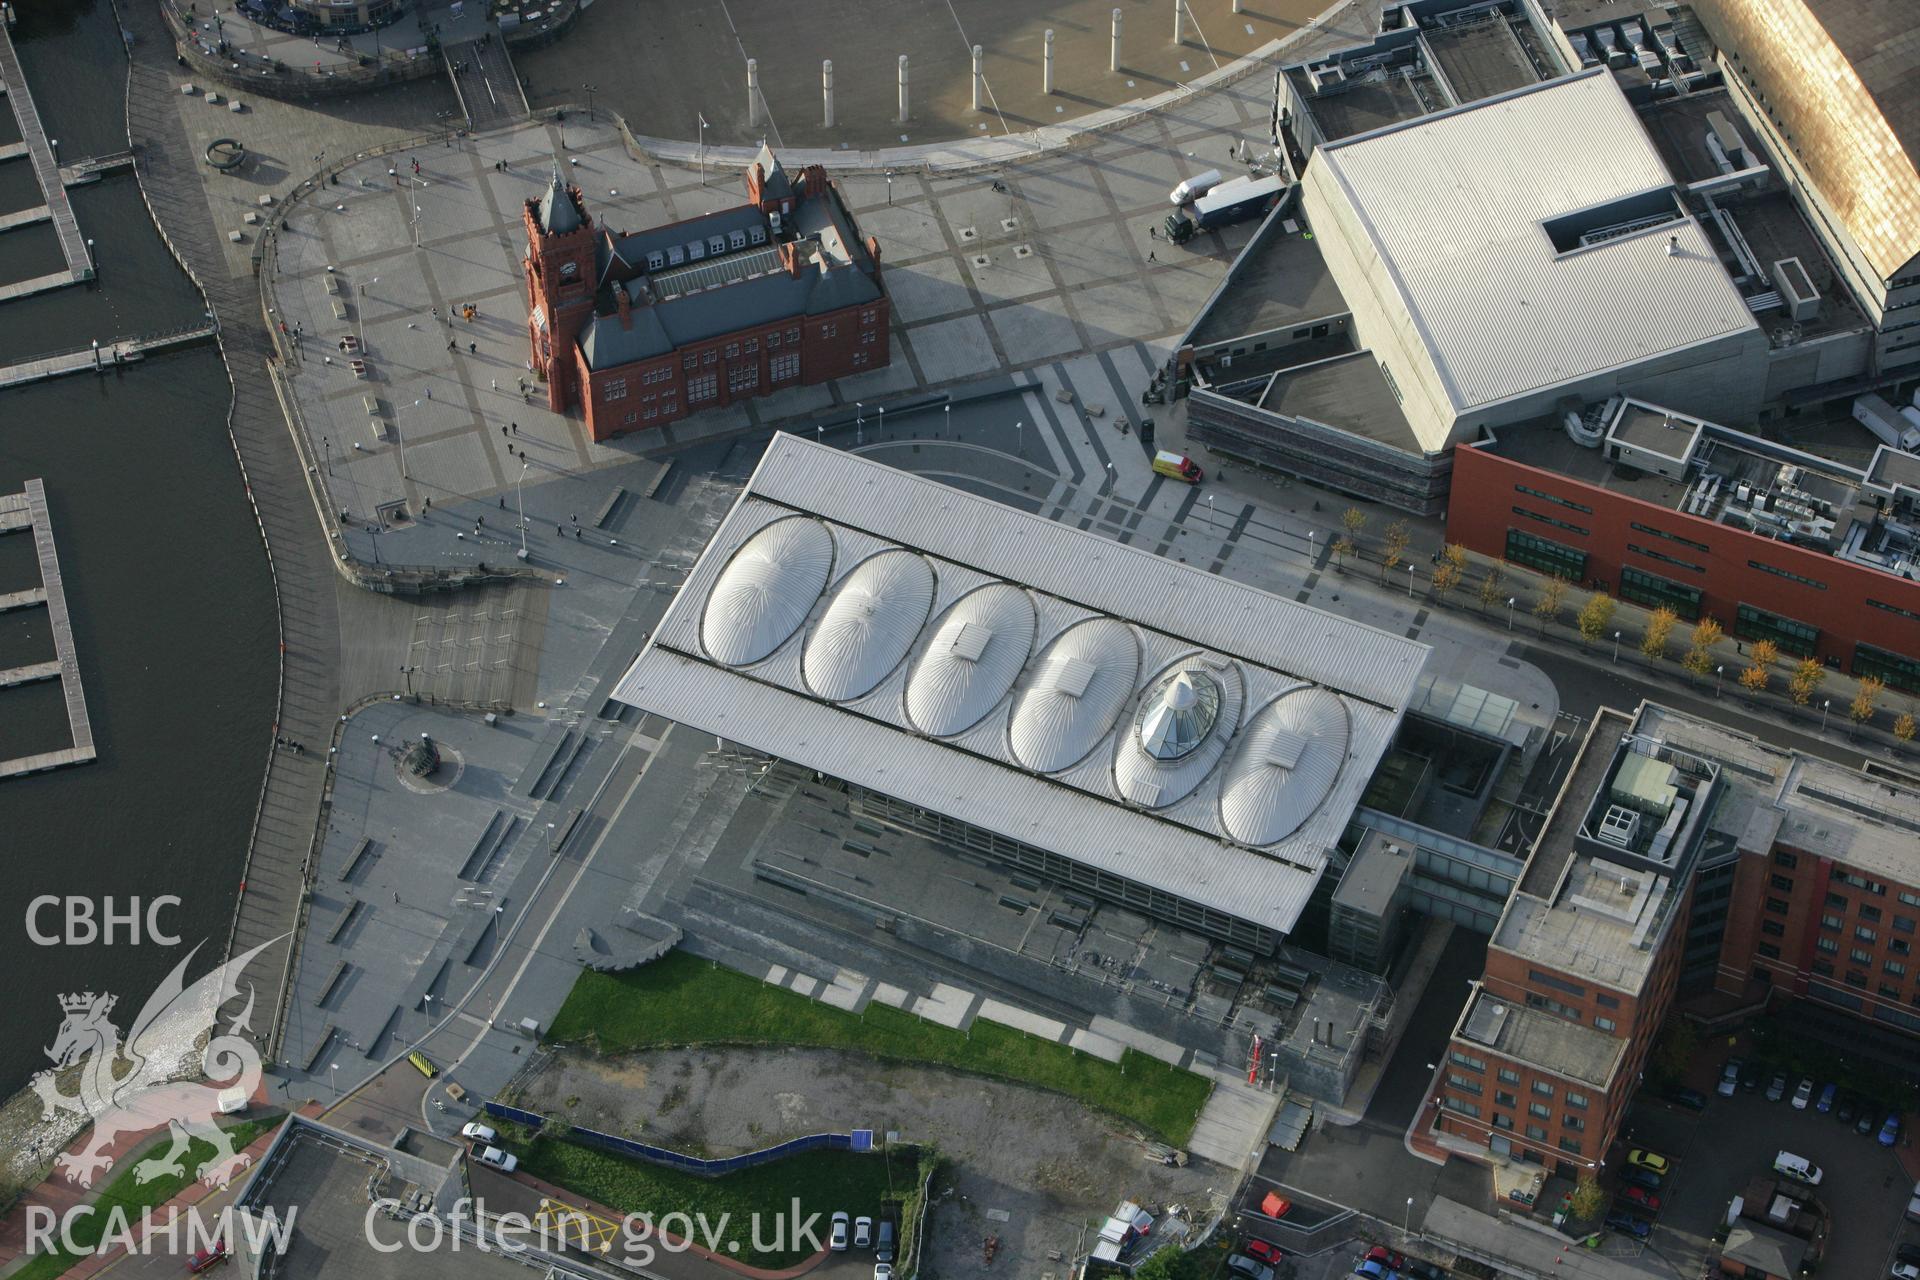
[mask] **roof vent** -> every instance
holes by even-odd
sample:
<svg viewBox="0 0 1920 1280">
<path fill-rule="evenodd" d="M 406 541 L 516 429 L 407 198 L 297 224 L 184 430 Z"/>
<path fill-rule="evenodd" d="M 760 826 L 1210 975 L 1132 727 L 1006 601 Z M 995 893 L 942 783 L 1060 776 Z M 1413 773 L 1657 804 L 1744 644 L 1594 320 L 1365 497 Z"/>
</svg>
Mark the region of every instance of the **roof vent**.
<svg viewBox="0 0 1920 1280">
<path fill-rule="evenodd" d="M 1275 730 L 1266 746 L 1265 763 L 1272 767 L 1290 770 L 1296 768 L 1301 756 L 1308 744 L 1307 736 L 1292 730 Z"/>
<path fill-rule="evenodd" d="M 993 636 L 991 628 L 970 621 L 964 623 L 952 639 L 951 650 L 953 656 L 968 662 L 979 662 Z"/>
<path fill-rule="evenodd" d="M 1045 682 L 1052 690 L 1070 698 L 1078 699 L 1084 696 L 1097 670 L 1093 664 L 1082 659 L 1070 656 L 1057 656 L 1049 664 L 1044 678 Z"/>
</svg>

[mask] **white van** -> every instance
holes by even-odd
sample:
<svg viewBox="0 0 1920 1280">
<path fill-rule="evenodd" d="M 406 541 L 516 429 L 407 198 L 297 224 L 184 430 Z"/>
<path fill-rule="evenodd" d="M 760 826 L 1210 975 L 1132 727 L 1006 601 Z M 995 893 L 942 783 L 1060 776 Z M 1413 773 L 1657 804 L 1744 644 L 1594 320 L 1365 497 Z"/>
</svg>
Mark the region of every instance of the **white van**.
<svg viewBox="0 0 1920 1280">
<path fill-rule="evenodd" d="M 1817 1186 L 1823 1178 L 1823 1170 L 1805 1158 L 1788 1151 L 1783 1150 L 1778 1153 L 1773 1167 L 1776 1172 L 1784 1176 L 1811 1186 Z"/>
<path fill-rule="evenodd" d="M 1172 205 L 1176 207 L 1182 207 L 1194 201 L 1220 184 L 1224 180 L 1221 172 L 1217 170 L 1209 170 L 1182 181 L 1171 190 L 1169 198 Z"/>
</svg>

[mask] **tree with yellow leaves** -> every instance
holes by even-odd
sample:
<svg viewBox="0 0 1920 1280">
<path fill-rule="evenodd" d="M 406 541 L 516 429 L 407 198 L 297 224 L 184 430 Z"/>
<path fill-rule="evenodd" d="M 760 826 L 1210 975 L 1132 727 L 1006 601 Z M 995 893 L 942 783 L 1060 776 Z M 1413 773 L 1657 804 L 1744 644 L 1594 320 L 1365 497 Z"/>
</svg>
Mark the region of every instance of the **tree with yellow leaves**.
<svg viewBox="0 0 1920 1280">
<path fill-rule="evenodd" d="M 1849 716 L 1857 724 L 1866 724 L 1871 721 L 1876 711 L 1878 699 L 1885 687 L 1884 681 L 1871 675 L 1859 678 L 1855 695 L 1849 707 Z"/>
<path fill-rule="evenodd" d="M 1789 688 L 1790 696 L 1796 705 L 1806 706 L 1826 676 L 1825 668 L 1815 658 L 1807 657 L 1798 663 L 1790 680 Z"/>
<path fill-rule="evenodd" d="M 1659 661 L 1665 657 L 1668 640 L 1678 621 L 1678 615 L 1670 608 L 1660 607 L 1651 612 L 1639 646 L 1641 653 L 1651 661 Z"/>
</svg>

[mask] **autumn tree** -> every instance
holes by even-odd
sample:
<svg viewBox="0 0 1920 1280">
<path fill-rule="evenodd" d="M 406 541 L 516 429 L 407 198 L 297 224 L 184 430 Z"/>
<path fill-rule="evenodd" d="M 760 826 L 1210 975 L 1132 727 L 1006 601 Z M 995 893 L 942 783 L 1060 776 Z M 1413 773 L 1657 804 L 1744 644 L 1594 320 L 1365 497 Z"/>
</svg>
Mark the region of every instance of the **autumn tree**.
<svg viewBox="0 0 1920 1280">
<path fill-rule="evenodd" d="M 1591 1221 L 1599 1216 L 1607 1204 L 1608 1196 L 1592 1171 L 1582 1172 L 1568 1200 L 1568 1205 L 1576 1219 L 1583 1221 Z"/>
<path fill-rule="evenodd" d="M 1724 636 L 1724 630 L 1713 617 L 1707 616 L 1700 619 L 1692 629 L 1688 651 L 1683 660 L 1683 664 L 1689 672 L 1697 676 L 1705 676 L 1713 667 L 1712 649 Z"/>
<path fill-rule="evenodd" d="M 1893 732 L 1896 738 L 1903 743 L 1911 743 L 1915 738 L 1917 729 L 1920 729 L 1913 712 L 1903 712 L 1896 719 L 1893 725 Z"/>
<path fill-rule="evenodd" d="M 1796 705 L 1806 706 L 1826 676 L 1825 668 L 1815 659 L 1808 657 L 1798 663 L 1790 680 L 1789 688 L 1791 698 Z"/>
<path fill-rule="evenodd" d="M 1849 716 L 1857 724 L 1864 724 L 1871 721 L 1876 711 L 1878 699 L 1885 687 L 1884 681 L 1875 677 L 1868 676 L 1860 678 L 1855 695 L 1849 707 Z"/>
<path fill-rule="evenodd" d="M 1478 590 L 1478 600 L 1483 609 L 1493 609 L 1509 596 L 1504 586 L 1504 572 L 1499 564 L 1489 566 Z"/>
<path fill-rule="evenodd" d="M 1641 653 L 1651 661 L 1657 661 L 1665 658 L 1668 640 L 1678 621 L 1678 615 L 1671 609 L 1663 606 L 1655 609 L 1649 616 L 1647 625 L 1639 646 Z"/>
<path fill-rule="evenodd" d="M 1383 550 L 1381 581 L 1385 582 L 1393 571 L 1403 563 L 1405 554 L 1410 538 L 1408 527 L 1404 520 L 1396 520 L 1386 528 Z"/>
<path fill-rule="evenodd" d="M 1545 625 L 1559 620 L 1567 589 L 1566 580 L 1558 578 L 1550 578 L 1544 585 L 1541 595 L 1532 608 L 1532 614 L 1541 621 L 1543 635 Z"/>
<path fill-rule="evenodd" d="M 1602 592 L 1591 596 L 1579 610 L 1576 620 L 1577 627 L 1584 642 L 1591 643 L 1604 635 L 1614 615 L 1616 603 L 1608 594 Z"/>
</svg>

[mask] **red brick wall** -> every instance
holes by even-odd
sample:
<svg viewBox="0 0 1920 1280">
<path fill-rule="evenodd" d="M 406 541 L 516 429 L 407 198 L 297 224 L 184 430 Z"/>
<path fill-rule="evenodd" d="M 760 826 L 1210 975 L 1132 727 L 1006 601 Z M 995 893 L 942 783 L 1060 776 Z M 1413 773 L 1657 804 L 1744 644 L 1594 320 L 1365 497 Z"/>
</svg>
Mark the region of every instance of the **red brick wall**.
<svg viewBox="0 0 1920 1280">
<path fill-rule="evenodd" d="M 1734 632 L 1737 603 L 1743 603 L 1820 627 L 1815 654 L 1850 666 L 1855 642 L 1863 641 L 1896 653 L 1914 654 L 1920 622 L 1866 603 L 1869 597 L 1920 613 L 1920 586 L 1813 551 L 1777 542 L 1498 456 L 1480 447 L 1456 448 L 1448 517 L 1448 538 L 1488 557 L 1504 556 L 1508 529 L 1514 527 L 1588 553 L 1587 577 L 1616 593 L 1623 563 L 1703 591 L 1702 609 Z M 1702 574 L 1627 550 L 1629 542 L 1703 567 Z M 1751 559 L 1827 584 L 1823 590 L 1750 567 Z M 1706 552 L 1630 528 L 1634 522 L 1683 536 L 1710 549 Z M 1585 513 L 1516 491 L 1518 484 L 1593 508 Z M 1513 513 L 1515 506 L 1588 530 L 1584 534 Z"/>
</svg>

